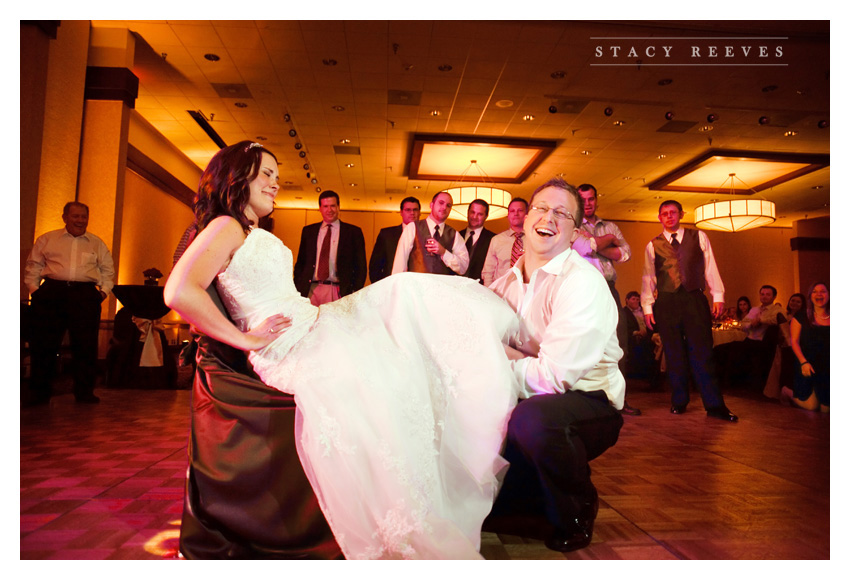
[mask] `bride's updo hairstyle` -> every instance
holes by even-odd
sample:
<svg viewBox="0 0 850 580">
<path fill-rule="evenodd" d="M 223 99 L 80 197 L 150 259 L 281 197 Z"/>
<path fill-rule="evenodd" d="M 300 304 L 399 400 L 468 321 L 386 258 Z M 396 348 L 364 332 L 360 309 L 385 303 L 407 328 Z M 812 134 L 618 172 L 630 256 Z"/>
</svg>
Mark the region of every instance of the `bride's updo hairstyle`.
<svg viewBox="0 0 850 580">
<path fill-rule="evenodd" d="M 202 175 L 194 202 L 194 213 L 198 231 L 200 231 L 214 219 L 222 215 L 229 215 L 238 221 L 246 232 L 252 227 L 244 212 L 250 197 L 249 183 L 255 179 L 259 172 L 263 153 L 268 153 L 277 161 L 276 156 L 260 144 L 249 141 L 242 141 L 219 150 L 210 161 Z"/>
</svg>

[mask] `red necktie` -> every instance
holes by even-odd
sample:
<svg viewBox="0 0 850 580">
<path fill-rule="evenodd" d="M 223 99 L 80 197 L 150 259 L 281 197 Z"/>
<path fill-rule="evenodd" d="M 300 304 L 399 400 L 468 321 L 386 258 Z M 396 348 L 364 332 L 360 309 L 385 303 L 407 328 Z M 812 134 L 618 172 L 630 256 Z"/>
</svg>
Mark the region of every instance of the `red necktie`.
<svg viewBox="0 0 850 580">
<path fill-rule="evenodd" d="M 511 267 L 513 267 L 515 263 L 524 252 L 523 241 L 522 242 L 523 232 L 515 232 L 514 234 L 515 240 L 512 247 L 511 256 Z"/>
<path fill-rule="evenodd" d="M 330 249 L 331 233 L 330 224 L 325 225 L 325 234 L 320 252 L 319 261 L 317 272 L 317 280 L 322 281 L 327 280 L 330 276 L 329 263 Z"/>
</svg>

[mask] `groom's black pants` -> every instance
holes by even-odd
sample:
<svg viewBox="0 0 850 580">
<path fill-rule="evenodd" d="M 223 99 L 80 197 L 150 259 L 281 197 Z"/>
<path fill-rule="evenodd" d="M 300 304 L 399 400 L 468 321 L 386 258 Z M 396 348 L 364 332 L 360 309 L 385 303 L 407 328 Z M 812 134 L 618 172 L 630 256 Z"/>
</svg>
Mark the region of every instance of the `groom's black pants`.
<svg viewBox="0 0 850 580">
<path fill-rule="evenodd" d="M 589 462 L 616 443 L 623 421 L 618 411 L 610 405 L 604 392 L 569 391 L 563 394 L 539 395 L 520 401 L 510 418 L 504 456 L 511 464 L 494 507 L 494 513 L 528 508 L 532 511 L 542 509 L 550 523 L 560 529 L 568 530 L 584 504 L 595 497 L 595 489 L 591 483 Z"/>
</svg>

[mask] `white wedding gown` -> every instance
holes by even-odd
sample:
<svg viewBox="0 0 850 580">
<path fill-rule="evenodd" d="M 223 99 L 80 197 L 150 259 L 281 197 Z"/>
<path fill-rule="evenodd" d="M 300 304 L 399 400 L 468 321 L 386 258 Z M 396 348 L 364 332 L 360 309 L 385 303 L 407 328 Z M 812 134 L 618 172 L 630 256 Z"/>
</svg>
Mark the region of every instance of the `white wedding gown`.
<svg viewBox="0 0 850 580">
<path fill-rule="evenodd" d="M 295 396 L 300 416 L 296 424 L 299 457 L 332 530 L 345 556 L 350 559 L 479 559 L 481 523 L 490 510 L 507 464 L 499 455 L 518 389 L 500 341 L 517 322 L 516 313 L 499 298 L 475 281 L 461 277 L 411 273 L 397 274 L 333 303 L 316 308 L 295 289 L 292 276 L 292 253 L 273 234 L 254 228 L 218 278 L 218 289 L 233 319 L 244 329 L 256 326 L 271 314 L 284 313 L 292 318 L 292 326 L 267 348 L 249 353 L 254 369 L 266 384 Z"/>
</svg>

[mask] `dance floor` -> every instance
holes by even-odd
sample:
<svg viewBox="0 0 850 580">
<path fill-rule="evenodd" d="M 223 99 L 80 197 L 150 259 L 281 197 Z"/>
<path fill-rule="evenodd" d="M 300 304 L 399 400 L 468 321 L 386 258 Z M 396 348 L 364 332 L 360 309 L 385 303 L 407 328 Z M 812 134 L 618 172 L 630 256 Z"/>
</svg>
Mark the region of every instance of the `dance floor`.
<svg viewBox="0 0 850 580">
<path fill-rule="evenodd" d="M 830 416 L 785 407 L 758 394 L 726 393 L 728 406 L 741 417 L 736 425 L 705 417 L 697 393 L 686 415 L 669 414 L 669 395 L 630 380 L 629 403 L 643 410 L 643 416 L 627 416 L 618 444 L 591 464 L 601 503 L 591 546 L 566 555 L 548 550 L 532 531 L 522 535 L 483 533 L 482 554 L 489 560 L 787 560 L 830 560 Z M 59 394 L 47 407 L 25 408 L 20 411 L 20 559 L 158 560 L 177 559 L 189 423 L 190 390 L 97 389 L 100 405 L 76 405 L 71 394 Z"/>
</svg>

